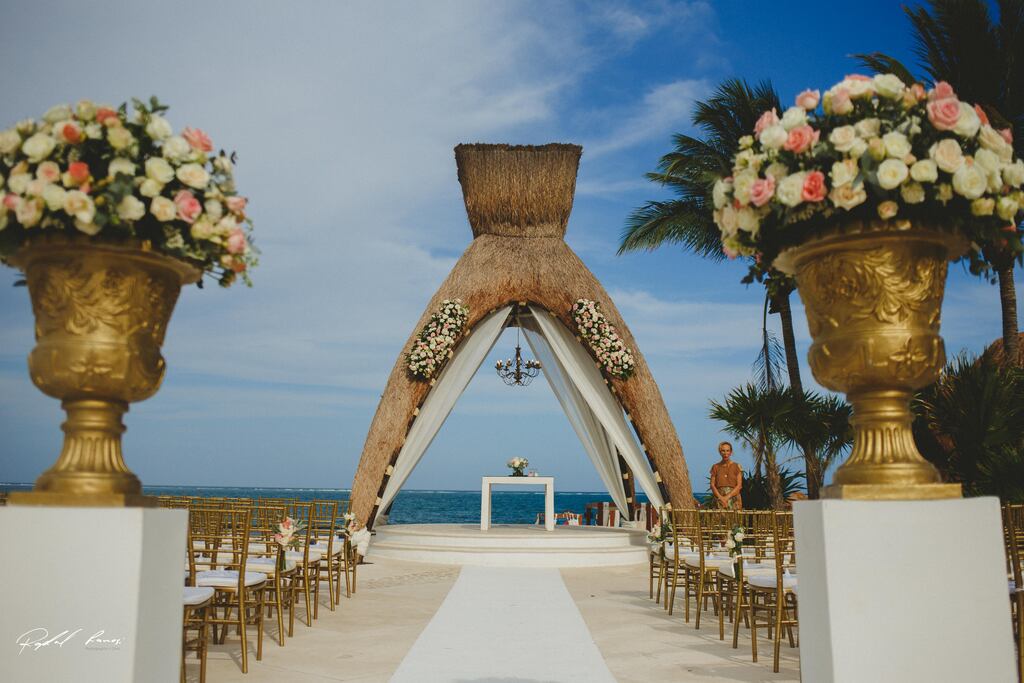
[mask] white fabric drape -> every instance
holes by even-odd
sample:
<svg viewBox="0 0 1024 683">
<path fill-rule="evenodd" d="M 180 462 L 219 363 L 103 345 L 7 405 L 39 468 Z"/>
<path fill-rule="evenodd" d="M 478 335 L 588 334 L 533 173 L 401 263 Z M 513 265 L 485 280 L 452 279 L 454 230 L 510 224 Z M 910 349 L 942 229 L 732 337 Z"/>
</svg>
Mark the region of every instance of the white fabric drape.
<svg viewBox="0 0 1024 683">
<path fill-rule="evenodd" d="M 509 305 L 482 320 L 459 347 L 458 351 L 441 372 L 423 404 L 407 435 L 406 440 L 399 454 L 394 470 L 386 486 L 377 515 L 378 519 L 384 513 L 412 472 L 433 440 L 456 403 L 502 332 L 512 309 Z"/>
<path fill-rule="evenodd" d="M 531 316 L 523 316 L 520 321 L 523 332 L 534 355 L 542 363 L 543 373 L 606 488 L 624 519 L 630 519 L 629 511 L 615 447 L 607 432 L 588 405 Z"/>
<path fill-rule="evenodd" d="M 635 479 L 647 496 L 650 502 L 660 507 L 664 502 L 647 462 L 627 424 L 621 407 L 606 385 L 602 376 L 591 358 L 568 330 L 542 308 L 529 306 L 533 319 L 563 369 L 626 462 L 634 473 Z"/>
</svg>

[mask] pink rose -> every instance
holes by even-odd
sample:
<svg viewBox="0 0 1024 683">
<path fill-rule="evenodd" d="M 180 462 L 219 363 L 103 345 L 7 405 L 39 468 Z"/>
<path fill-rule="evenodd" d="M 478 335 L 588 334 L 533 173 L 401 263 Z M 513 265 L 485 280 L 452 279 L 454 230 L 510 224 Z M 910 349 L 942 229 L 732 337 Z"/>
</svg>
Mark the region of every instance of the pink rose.
<svg viewBox="0 0 1024 683">
<path fill-rule="evenodd" d="M 864 75 L 856 74 L 851 74 L 845 76 L 844 80 L 861 81 L 872 81 L 872 78 Z"/>
<path fill-rule="evenodd" d="M 974 105 L 974 109 L 982 125 L 990 125 L 990 122 L 984 110 L 978 104 Z"/>
<path fill-rule="evenodd" d="M 927 98 L 927 94 L 922 84 L 915 83 L 910 86 L 910 92 L 914 97 L 917 101 L 921 101 Z"/>
<path fill-rule="evenodd" d="M 186 190 L 181 190 L 175 196 L 173 200 L 177 210 L 177 217 L 189 224 L 193 223 L 200 214 L 202 210 L 202 206 L 196 197 L 190 192 Z"/>
<path fill-rule="evenodd" d="M 929 119 L 935 128 L 939 130 L 953 130 L 959 120 L 960 110 L 960 101 L 954 96 L 931 100 L 927 106 L 927 110 Z"/>
<path fill-rule="evenodd" d="M 8 209 L 13 210 L 17 210 L 20 203 L 20 198 L 17 194 L 9 193 L 4 196 L 3 201 L 3 206 Z"/>
<path fill-rule="evenodd" d="M 804 124 L 791 130 L 784 145 L 784 149 L 797 153 L 801 153 L 805 151 L 818 141 L 821 132 L 815 130 L 809 125 Z"/>
<path fill-rule="evenodd" d="M 238 228 L 234 228 L 229 234 L 227 238 L 226 245 L 227 251 L 232 254 L 239 254 L 244 253 L 246 246 L 246 240 L 244 232 Z"/>
<path fill-rule="evenodd" d="M 802 189 L 802 199 L 807 202 L 819 202 L 824 200 L 827 194 L 824 174 L 820 171 L 811 171 L 806 175 Z"/>
<path fill-rule="evenodd" d="M 68 122 L 61 128 L 61 135 L 65 141 L 71 144 L 76 144 L 81 140 L 82 134 L 81 128 L 75 122 Z"/>
<path fill-rule="evenodd" d="M 779 123 L 779 119 L 775 107 L 770 110 L 763 113 L 755 124 L 754 131 L 756 136 L 759 136 L 764 129 L 772 125 Z"/>
<path fill-rule="evenodd" d="M 943 81 L 938 81 L 935 85 L 934 89 L 929 93 L 929 99 L 934 101 L 957 97 L 951 85 L 947 82 Z"/>
<path fill-rule="evenodd" d="M 765 178 L 756 180 L 751 186 L 749 195 L 751 203 L 757 207 L 761 207 L 769 201 L 774 194 L 775 186 L 775 179 L 771 175 Z"/>
<path fill-rule="evenodd" d="M 232 196 L 225 199 L 225 202 L 229 211 L 238 214 L 242 214 L 246 208 L 247 200 L 245 197 L 236 196 Z"/>
<path fill-rule="evenodd" d="M 1013 136 L 1011 128 L 1005 128 L 997 131 L 1003 138 L 1008 144 L 1013 144 Z"/>
<path fill-rule="evenodd" d="M 820 91 L 807 89 L 797 95 L 795 102 L 796 106 L 809 111 L 816 108 L 820 99 Z"/>
<path fill-rule="evenodd" d="M 90 178 L 90 170 L 88 166 L 85 162 L 73 162 L 69 164 L 68 171 L 69 177 L 74 184 L 83 184 Z"/>
<path fill-rule="evenodd" d="M 837 88 L 834 92 L 831 99 L 831 108 L 833 112 L 838 115 L 844 115 L 850 113 L 853 109 L 853 104 L 848 90 L 844 88 Z"/>
<path fill-rule="evenodd" d="M 213 147 L 210 137 L 203 130 L 186 127 L 182 132 L 182 136 L 189 144 L 193 149 L 204 152 L 210 152 Z"/>
</svg>

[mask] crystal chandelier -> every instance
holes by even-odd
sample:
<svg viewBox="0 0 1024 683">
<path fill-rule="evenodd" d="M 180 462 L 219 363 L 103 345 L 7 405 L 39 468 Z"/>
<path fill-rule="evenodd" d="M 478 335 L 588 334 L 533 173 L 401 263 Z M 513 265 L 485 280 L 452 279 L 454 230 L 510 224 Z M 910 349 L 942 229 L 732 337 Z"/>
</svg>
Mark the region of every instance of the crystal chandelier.
<svg viewBox="0 0 1024 683">
<path fill-rule="evenodd" d="M 495 365 L 496 372 L 507 386 L 528 386 L 539 374 L 542 366 L 538 360 L 523 360 L 520 345 L 518 312 L 515 317 L 517 329 L 517 343 L 515 349 L 514 358 L 509 358 L 503 361 L 499 359 Z"/>
</svg>

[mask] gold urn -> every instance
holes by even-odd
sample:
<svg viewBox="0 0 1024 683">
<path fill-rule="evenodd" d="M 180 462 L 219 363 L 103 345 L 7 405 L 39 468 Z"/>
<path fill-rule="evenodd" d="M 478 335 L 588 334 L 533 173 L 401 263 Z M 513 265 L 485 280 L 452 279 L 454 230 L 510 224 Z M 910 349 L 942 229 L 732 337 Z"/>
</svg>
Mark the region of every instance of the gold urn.
<svg viewBox="0 0 1024 683">
<path fill-rule="evenodd" d="M 813 342 L 809 351 L 809 363 L 816 380 L 825 387 L 846 393 L 853 409 L 854 444 L 849 458 L 837 469 L 831 485 L 822 490 L 825 498 L 896 500 L 955 498 L 962 496 L 960 484 L 943 484 L 938 470 L 921 456 L 913 440 L 910 402 L 914 391 L 934 382 L 945 363 L 944 342 L 939 335 L 940 315 L 948 262 L 964 252 L 963 240 L 950 233 L 915 226 L 907 221 L 881 221 L 844 225 L 842 230 L 786 250 L 776 261 L 777 268 L 795 274 Z"/>
<path fill-rule="evenodd" d="M 84 506 L 150 505 L 152 501 L 142 496 L 141 482 L 124 464 L 121 445 L 122 417 L 131 402 L 141 401 L 157 393 L 166 367 L 160 351 L 170 317 L 183 284 L 196 282 L 202 273 L 195 267 L 136 245 L 114 245 L 66 239 L 41 241 L 23 247 L 11 261 L 25 273 L 34 313 L 36 345 L 27 359 L 32 380 L 45 394 L 61 400 L 68 419 L 61 425 L 65 435 L 60 457 L 36 482 L 33 492 L 13 493 L 9 499 L 12 504 L 75 505 Z"/>
</svg>

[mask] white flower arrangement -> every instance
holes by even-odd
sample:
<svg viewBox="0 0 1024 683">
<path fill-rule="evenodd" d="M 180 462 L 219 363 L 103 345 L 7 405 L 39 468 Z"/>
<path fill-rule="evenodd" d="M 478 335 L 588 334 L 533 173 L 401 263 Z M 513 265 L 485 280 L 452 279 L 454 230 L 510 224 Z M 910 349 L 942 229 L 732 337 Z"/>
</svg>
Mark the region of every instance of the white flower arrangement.
<svg viewBox="0 0 1024 683">
<path fill-rule="evenodd" d="M 804 91 L 781 117 L 774 109 L 763 113 L 751 134 L 741 138 L 730 176 L 717 180 L 713 189 L 714 219 L 721 231 L 723 250 L 730 258 L 739 255 L 755 257 L 748 280 L 762 275 L 781 251 L 851 219 L 867 221 L 907 219 L 956 230 L 971 242 L 971 271 L 978 273 L 988 267 L 980 244 L 991 244 L 1016 256 L 1023 250 L 1018 226 L 1024 202 L 1024 161 L 1014 157 L 1011 129 L 998 129 L 981 107 L 960 101 L 949 84 L 941 81 L 928 91 L 920 83 L 906 84 L 892 73 L 873 76 L 850 75 L 820 96 L 818 91 Z"/>
<path fill-rule="evenodd" d="M 74 106 L 58 105 L 49 109 L 40 120 L 26 119 L 0 133 L 0 260 L 4 261 L 30 241 L 49 234 L 75 235 L 105 242 L 140 242 L 158 252 L 190 262 L 218 279 L 222 286 L 228 286 L 240 275 L 248 283 L 248 270 L 257 263 L 256 251 L 251 245 L 251 221 L 246 215 L 246 198 L 237 195 L 233 177 L 234 154 L 214 153 L 211 138 L 200 129 L 186 127 L 177 135 L 163 114 L 168 109 L 154 97 L 147 104 L 137 99 L 116 108 L 83 100 Z"/>
<path fill-rule="evenodd" d="M 422 329 L 419 335 L 406 355 L 407 368 L 411 376 L 419 380 L 429 380 L 435 376 L 452 356 L 454 346 L 461 337 L 469 316 L 469 310 L 460 299 L 445 299 L 436 313 L 432 314 L 430 319 Z"/>
<path fill-rule="evenodd" d="M 507 467 L 511 468 L 514 471 L 521 472 L 530 465 L 528 459 L 521 457 L 512 457 L 507 463 Z"/>
<path fill-rule="evenodd" d="M 725 546 L 729 553 L 730 557 L 737 558 L 742 555 L 743 543 L 745 536 L 745 528 L 741 526 L 734 526 L 725 540 Z"/>
<path fill-rule="evenodd" d="M 613 325 L 607 321 L 597 302 L 581 298 L 576 301 L 571 311 L 572 317 L 577 326 L 580 337 L 586 341 L 604 371 L 617 379 L 628 379 L 635 369 L 635 362 L 631 350 L 626 348 Z"/>
</svg>

